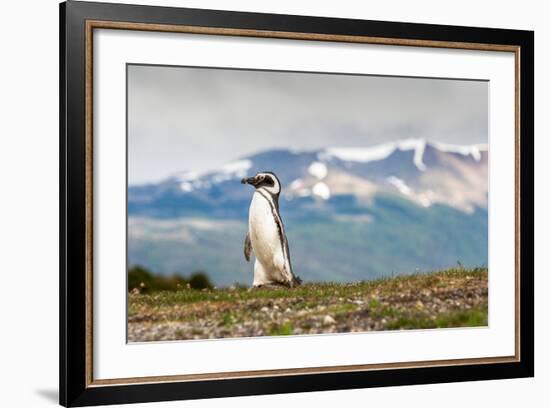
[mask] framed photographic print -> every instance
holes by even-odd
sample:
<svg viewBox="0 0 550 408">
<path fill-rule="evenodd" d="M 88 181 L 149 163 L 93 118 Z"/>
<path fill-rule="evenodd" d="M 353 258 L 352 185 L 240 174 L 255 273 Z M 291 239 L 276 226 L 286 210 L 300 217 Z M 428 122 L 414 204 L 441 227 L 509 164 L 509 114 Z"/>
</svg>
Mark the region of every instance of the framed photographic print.
<svg viewBox="0 0 550 408">
<path fill-rule="evenodd" d="M 533 277 L 533 153 L 534 33 L 525 31 L 67 1 L 60 6 L 60 205 L 60 404 L 78 406 L 521 377 L 534 376 Z"/>
</svg>

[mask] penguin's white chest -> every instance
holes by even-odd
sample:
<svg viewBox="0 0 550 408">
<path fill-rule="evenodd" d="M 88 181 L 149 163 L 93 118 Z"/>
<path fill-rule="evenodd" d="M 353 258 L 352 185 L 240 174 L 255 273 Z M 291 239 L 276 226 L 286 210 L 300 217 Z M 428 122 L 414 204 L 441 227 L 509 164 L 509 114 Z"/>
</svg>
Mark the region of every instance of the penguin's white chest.
<svg viewBox="0 0 550 408">
<path fill-rule="evenodd" d="M 267 198 L 263 197 L 260 193 L 255 192 L 253 196 L 249 211 L 249 228 L 251 243 L 256 257 L 263 265 L 268 266 L 273 265 L 274 256 L 281 252 L 281 242 L 279 229 L 275 219 L 271 205 Z"/>
</svg>

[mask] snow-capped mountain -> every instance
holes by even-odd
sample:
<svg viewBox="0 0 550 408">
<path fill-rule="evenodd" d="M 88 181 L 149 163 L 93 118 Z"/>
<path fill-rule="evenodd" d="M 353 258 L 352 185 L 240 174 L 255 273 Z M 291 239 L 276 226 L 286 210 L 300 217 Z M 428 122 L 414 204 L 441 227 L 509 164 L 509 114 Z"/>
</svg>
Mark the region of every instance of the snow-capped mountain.
<svg viewBox="0 0 550 408">
<path fill-rule="evenodd" d="M 272 150 L 262 152 L 221 165 L 219 169 L 203 173 L 183 172 L 159 183 L 140 186 L 130 186 L 128 199 L 129 213 L 165 217 L 206 212 L 211 215 L 224 217 L 241 216 L 246 213 L 251 194 L 250 188 L 239 184 L 241 178 L 262 171 L 274 171 L 284 185 L 281 200 L 286 202 L 285 207 L 291 212 L 321 211 L 356 212 L 358 207 L 367 206 L 371 200 L 380 195 L 391 195 L 398 196 L 418 206 L 427 207 L 440 204 L 452 207 L 466 213 L 472 213 L 476 207 L 486 208 L 488 183 L 488 150 L 486 145 L 452 145 L 418 139 L 406 139 L 370 147 L 334 147 L 312 151 Z"/>
</svg>

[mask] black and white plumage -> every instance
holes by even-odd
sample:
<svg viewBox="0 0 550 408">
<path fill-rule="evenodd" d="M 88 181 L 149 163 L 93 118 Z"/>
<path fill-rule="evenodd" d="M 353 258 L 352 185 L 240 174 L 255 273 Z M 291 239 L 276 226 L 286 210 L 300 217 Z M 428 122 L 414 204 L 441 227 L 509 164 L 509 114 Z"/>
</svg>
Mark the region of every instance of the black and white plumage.
<svg viewBox="0 0 550 408">
<path fill-rule="evenodd" d="M 255 255 L 254 276 L 253 286 L 257 287 L 265 285 L 283 285 L 292 287 L 302 282 L 293 272 L 291 263 L 288 243 L 285 233 L 284 226 L 279 211 L 279 196 L 281 189 L 280 181 L 273 172 L 261 172 L 252 177 L 242 179 L 241 183 L 253 185 L 255 189 L 249 211 L 249 229 L 245 238 L 244 249 L 245 260 L 249 261 L 253 250 Z"/>
</svg>

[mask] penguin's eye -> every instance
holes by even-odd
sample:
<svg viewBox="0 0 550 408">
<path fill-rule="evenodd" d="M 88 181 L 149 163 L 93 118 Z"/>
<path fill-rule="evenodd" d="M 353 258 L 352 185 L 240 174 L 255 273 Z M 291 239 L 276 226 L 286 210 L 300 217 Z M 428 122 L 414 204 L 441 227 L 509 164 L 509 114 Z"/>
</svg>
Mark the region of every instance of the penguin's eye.
<svg viewBox="0 0 550 408">
<path fill-rule="evenodd" d="M 265 177 L 265 181 L 264 181 L 266 185 L 271 186 L 275 185 L 274 184 L 274 182 L 272 178 L 270 177 Z"/>
</svg>

